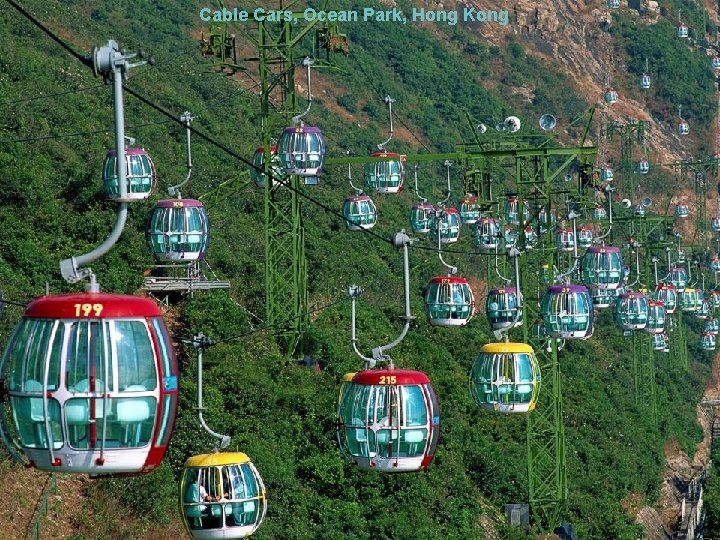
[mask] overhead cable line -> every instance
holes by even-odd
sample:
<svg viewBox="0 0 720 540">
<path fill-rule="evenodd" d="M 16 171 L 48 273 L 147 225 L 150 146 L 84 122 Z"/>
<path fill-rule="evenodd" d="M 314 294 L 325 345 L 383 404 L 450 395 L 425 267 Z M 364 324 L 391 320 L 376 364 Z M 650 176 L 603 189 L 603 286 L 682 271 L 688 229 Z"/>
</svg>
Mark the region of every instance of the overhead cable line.
<svg viewBox="0 0 720 540">
<path fill-rule="evenodd" d="M 47 94 L 39 95 L 27 98 L 20 99 L 0 102 L 0 106 L 16 104 L 60 96 L 64 95 L 73 94 L 94 90 L 107 86 L 103 83 L 96 85 L 77 89 L 73 90 L 69 90 L 52 94 Z"/>
<path fill-rule="evenodd" d="M 0 144 L 4 144 L 24 142 L 30 142 L 43 140 L 47 140 L 67 138 L 105 133 L 114 131 L 114 127 L 109 129 L 103 129 L 90 131 L 65 134 L 41 136 L 37 137 L 26 138 L 7 140 L 0 140 Z M 127 129 L 133 129 L 150 126 L 170 123 L 169 119 L 164 121 L 154 122 L 127 126 Z"/>
</svg>

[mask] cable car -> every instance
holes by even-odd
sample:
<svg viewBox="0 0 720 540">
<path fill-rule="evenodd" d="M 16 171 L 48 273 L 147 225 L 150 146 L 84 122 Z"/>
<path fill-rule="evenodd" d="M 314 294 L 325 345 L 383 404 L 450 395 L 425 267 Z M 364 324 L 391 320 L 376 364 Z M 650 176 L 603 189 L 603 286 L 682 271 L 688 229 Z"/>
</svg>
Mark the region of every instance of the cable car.
<svg viewBox="0 0 720 540">
<path fill-rule="evenodd" d="M 145 149 L 125 147 L 125 163 L 127 179 L 127 201 L 140 200 L 146 200 L 152 193 L 156 183 L 156 172 L 154 164 Z M 112 200 L 119 200 L 120 195 L 117 165 L 117 153 L 115 149 L 110 149 L 106 154 L 103 165 L 103 183 L 106 196 Z"/>
<path fill-rule="evenodd" d="M 710 333 L 714 335 L 717 335 L 720 328 L 720 324 L 716 318 L 707 318 L 704 324 L 703 331 L 704 332 Z"/>
<path fill-rule="evenodd" d="M 480 208 L 477 197 L 468 194 L 460 200 L 459 209 L 460 216 L 463 224 L 474 225 L 480 218 Z"/>
<path fill-rule="evenodd" d="M 532 347 L 524 343 L 491 343 L 483 346 L 474 361 L 470 373 L 470 389 L 471 397 L 480 408 L 505 413 L 521 413 L 530 412 L 535 408 L 541 385 L 541 376 L 540 367 Z"/>
<path fill-rule="evenodd" d="M 666 280 L 667 281 L 676 288 L 678 292 L 682 292 L 685 288 L 687 284 L 687 273 L 684 268 L 680 267 L 672 268 Z"/>
<path fill-rule="evenodd" d="M 439 276 L 431 279 L 425 294 L 425 306 L 428 319 L 432 326 L 462 326 L 467 324 L 473 316 L 475 305 L 473 292 L 467 280 L 463 277 L 451 276 Z"/>
<path fill-rule="evenodd" d="M 664 304 L 660 301 L 651 299 L 649 302 L 648 321 L 645 330 L 651 333 L 655 334 L 664 333 L 665 324 L 666 310 Z"/>
<path fill-rule="evenodd" d="M 498 220 L 494 218 L 481 218 L 473 227 L 473 243 L 482 250 L 493 251 L 500 246 L 500 225 Z"/>
<path fill-rule="evenodd" d="M 486 315 L 493 330 L 498 330 L 521 326 L 523 321 L 523 316 L 522 309 L 518 309 L 518 294 L 515 288 L 505 288 L 490 289 L 487 295 L 486 302 Z"/>
<path fill-rule="evenodd" d="M 641 203 L 639 203 L 635 206 L 634 211 L 634 215 L 638 217 L 644 217 L 646 214 L 647 210 L 645 206 Z"/>
<path fill-rule="evenodd" d="M 716 339 L 715 335 L 708 333 L 703 332 L 700 337 L 700 345 L 702 349 L 706 351 L 714 351 L 716 347 Z"/>
<path fill-rule="evenodd" d="M 397 153 L 393 153 L 382 150 L 371 154 L 371 157 L 385 157 L 389 159 L 382 161 L 369 162 L 364 167 L 364 174 L 367 187 L 374 189 L 379 193 L 389 193 L 394 194 L 403 190 L 404 177 L 405 175 L 403 163 L 405 156 Z"/>
<path fill-rule="evenodd" d="M 712 57 L 711 65 L 713 70 L 720 70 L 720 56 L 716 55 Z"/>
<path fill-rule="evenodd" d="M 636 172 L 637 172 L 641 174 L 648 174 L 650 169 L 650 165 L 647 159 L 642 159 L 637 162 L 636 168 Z"/>
<path fill-rule="evenodd" d="M 689 213 L 689 209 L 687 205 L 683 204 L 680 204 L 675 207 L 675 217 L 678 218 L 684 218 L 688 217 Z"/>
<path fill-rule="evenodd" d="M 250 177 L 258 187 L 263 187 L 267 179 L 267 175 L 263 172 L 264 168 L 265 151 L 264 147 L 258 147 L 253 155 L 252 164 L 255 166 L 250 168 Z M 271 146 L 270 154 L 272 166 L 270 174 L 276 179 L 281 179 L 285 177 L 285 173 L 280 164 L 280 159 L 277 153 L 277 146 Z"/>
<path fill-rule="evenodd" d="M 458 242 L 460 238 L 461 226 L 462 222 L 458 211 L 454 208 L 444 208 L 436 210 L 430 221 L 430 236 L 436 243 L 438 233 L 436 220 L 440 218 L 440 242 L 447 244 Z"/>
<path fill-rule="evenodd" d="M 612 305 L 614 301 L 616 296 L 612 294 L 615 291 L 608 289 L 599 289 L 599 288 L 590 286 L 588 288 L 594 308 L 606 308 Z"/>
<path fill-rule="evenodd" d="M 689 134 L 689 123 L 683 119 L 680 119 L 677 126 L 677 130 L 679 135 L 685 135 Z"/>
<path fill-rule="evenodd" d="M 559 251 L 566 252 L 570 252 L 574 251 L 575 247 L 575 234 L 573 230 L 568 228 L 560 228 L 556 233 L 556 245 Z"/>
<path fill-rule="evenodd" d="M 640 78 L 639 83 L 640 88 L 645 90 L 650 89 L 651 85 L 651 78 L 649 74 L 645 73 L 643 73 Z"/>
<path fill-rule="evenodd" d="M 362 371 L 346 375 L 339 402 L 337 418 L 337 436 L 340 449 L 346 458 L 364 470 L 375 470 L 381 472 L 406 472 L 426 469 L 432 462 L 440 433 L 440 412 L 437 398 L 428 377 L 422 372 L 397 369 L 378 369 Z"/>
<path fill-rule="evenodd" d="M 422 202 L 413 206 L 410 213 L 410 222 L 413 233 L 429 233 L 431 229 L 432 217 L 435 211 L 433 205 L 426 202 Z"/>
<path fill-rule="evenodd" d="M 592 245 L 593 237 L 593 231 L 591 227 L 587 225 L 582 225 L 578 231 L 578 245 L 583 248 L 587 248 Z"/>
<path fill-rule="evenodd" d="M 652 346 L 653 350 L 664 351 L 667 349 L 667 335 L 664 333 L 660 333 L 656 334 L 652 334 Z"/>
<path fill-rule="evenodd" d="M 377 222 L 377 209 L 373 201 L 369 196 L 362 194 L 347 197 L 344 201 L 342 211 L 346 227 L 350 231 L 359 231 L 365 229 L 371 229 Z"/>
<path fill-rule="evenodd" d="M 556 217 L 554 212 L 548 212 L 543 206 L 538 210 L 537 220 L 539 224 L 539 229 L 542 234 L 550 227 L 554 226 L 556 221 Z M 549 217 L 549 222 L 547 221 Z"/>
<path fill-rule="evenodd" d="M 697 318 L 702 320 L 706 320 L 710 315 L 710 305 L 709 300 L 701 299 L 698 308 L 694 313 Z M 697 290 L 702 293 L 701 289 Z"/>
<path fill-rule="evenodd" d="M 180 507 L 184 525 L 192 537 L 198 540 L 231 539 L 244 538 L 254 533 L 265 517 L 267 506 L 265 486 L 256 468 L 247 455 L 239 452 L 221 452 L 192 456 L 186 460 L 180 486 Z"/>
<path fill-rule="evenodd" d="M 533 246 L 537 241 L 538 237 L 537 233 L 533 227 L 528 225 L 524 230 L 525 246 L 528 247 Z"/>
<path fill-rule="evenodd" d="M 675 286 L 671 284 L 658 284 L 652 294 L 652 299 L 663 303 L 667 314 L 673 314 L 675 311 L 677 306 L 678 296 L 677 290 Z"/>
<path fill-rule="evenodd" d="M 614 173 L 612 168 L 608 167 L 604 167 L 600 169 L 600 177 L 601 181 L 605 181 L 609 182 L 614 180 Z"/>
<path fill-rule="evenodd" d="M 606 103 L 611 104 L 615 104 L 618 100 L 618 93 L 614 88 L 610 87 L 608 87 L 605 91 L 603 97 Z"/>
<path fill-rule="evenodd" d="M 677 37 L 682 38 L 688 38 L 689 34 L 689 31 L 688 26 L 681 22 L 677 25 L 676 29 L 676 33 Z"/>
<path fill-rule="evenodd" d="M 720 272 L 720 256 L 716 255 L 712 257 L 711 256 L 708 267 L 714 272 Z"/>
<path fill-rule="evenodd" d="M 620 0 L 607 0 L 607 7 L 611 9 L 618 9 L 620 6 Z"/>
<path fill-rule="evenodd" d="M 631 293 L 622 293 L 615 301 L 614 306 L 614 318 L 619 327 L 625 331 L 643 329 L 647 326 L 649 311 L 649 302 L 647 296 L 641 293 Z"/>
<path fill-rule="evenodd" d="M 321 174 L 326 154 L 325 142 L 320 129 L 316 127 L 302 125 L 286 127 L 281 136 L 277 147 L 280 163 L 286 175 L 294 175 L 313 178 L 309 183 L 317 183 L 315 178 Z"/>
<path fill-rule="evenodd" d="M 720 215 L 716 215 L 711 218 L 711 228 L 713 232 L 720 232 Z"/>
<path fill-rule="evenodd" d="M 503 240 L 504 238 L 504 244 L 506 249 L 510 248 L 516 245 L 519 235 L 518 230 L 511 226 L 506 226 L 504 229 Z"/>
<path fill-rule="evenodd" d="M 506 222 L 510 225 L 520 226 L 520 222 L 519 211 L 520 213 L 518 198 L 517 196 L 508 196 L 505 201 L 505 214 Z M 523 225 L 527 224 L 529 216 L 528 200 L 524 199 L 522 205 Z"/>
<path fill-rule="evenodd" d="M 612 246 L 590 246 L 585 253 L 581 261 L 581 275 L 583 283 L 587 286 L 602 289 L 617 289 L 621 284 L 623 280 L 623 273 L 624 263 L 620 252 L 620 248 Z"/>
<path fill-rule="evenodd" d="M 715 290 L 711 290 L 709 296 L 710 303 L 712 308 L 715 309 L 720 308 L 720 291 Z"/>
<path fill-rule="evenodd" d="M 177 410 L 178 386 L 178 369 L 173 348 L 160 311 L 154 302 L 140 297 L 100 293 L 74 293 L 39 297 L 27 306 L 7 345 L 0 369 L 0 378 L 6 381 L 14 429 L 13 438 L 33 466 L 47 472 L 87 473 L 93 475 L 134 474 L 150 472 L 160 465 L 172 434 Z"/>
<path fill-rule="evenodd" d="M 677 252 L 677 262 L 680 263 L 685 263 L 686 261 L 686 255 L 684 250 L 680 249 L 678 249 Z"/>
<path fill-rule="evenodd" d="M 549 287 L 541 301 L 541 312 L 547 336 L 568 339 L 586 339 L 592 336 L 593 330 L 593 307 L 591 298 L 587 288 L 580 285 L 554 285 Z"/>
<path fill-rule="evenodd" d="M 146 230 L 146 239 L 152 253 L 160 261 L 194 261 L 204 259 L 207 253 L 209 241 L 209 222 L 204 206 L 200 201 L 193 199 L 170 199 L 158 201 L 147 223 Z"/>
<path fill-rule="evenodd" d="M 702 300 L 699 294 L 698 289 L 687 287 L 679 291 L 678 304 L 681 310 L 685 312 L 692 312 L 698 310 L 702 302 Z"/>
<path fill-rule="evenodd" d="M 596 206 L 593 210 L 593 221 L 603 221 L 607 219 L 607 212 L 603 206 Z"/>
</svg>

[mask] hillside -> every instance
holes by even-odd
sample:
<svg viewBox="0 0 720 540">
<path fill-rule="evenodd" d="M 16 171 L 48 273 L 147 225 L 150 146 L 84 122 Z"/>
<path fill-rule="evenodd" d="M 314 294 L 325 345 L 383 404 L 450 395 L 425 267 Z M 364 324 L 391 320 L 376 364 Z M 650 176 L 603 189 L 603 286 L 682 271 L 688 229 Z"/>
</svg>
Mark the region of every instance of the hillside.
<svg viewBox="0 0 720 540">
<path fill-rule="evenodd" d="M 397 366 L 427 372 L 442 403 L 442 435 L 435 460 L 427 472 L 394 476 L 363 472 L 344 462 L 335 442 L 335 409 L 341 376 L 363 367 L 350 346 L 349 284 L 366 288 L 358 304 L 358 347 L 365 352 L 398 336 L 402 311 L 401 256 L 384 240 L 407 225 L 407 211 L 416 200 L 410 166 L 406 191 L 395 196 L 376 197 L 380 217 L 375 236 L 347 232 L 338 216 L 307 200 L 303 203 L 310 305 L 320 307 L 296 354 L 288 360 L 264 324 L 264 192 L 247 180 L 247 166 L 212 144 L 193 137 L 193 177 L 183 194 L 206 202 L 212 226 L 209 266 L 231 285 L 231 289 L 174 299 L 168 317 L 174 337 L 190 337 L 201 331 L 215 340 L 236 337 L 205 352 L 204 392 L 206 421 L 214 430 L 232 436 L 232 447 L 250 455 L 268 488 L 268 514 L 254 539 L 532 538 L 504 524 L 504 504 L 527 500 L 526 418 L 522 415 L 496 415 L 478 409 L 468 396 L 468 370 L 479 348 L 493 339 L 483 311 L 465 328 L 430 327 L 423 317 L 423 290 L 430 278 L 445 271 L 427 239 L 411 248 L 411 305 L 416 318 L 404 342 L 391 353 Z M 323 129 L 331 155 L 368 154 L 387 136 L 387 114 L 381 98 L 392 95 L 397 129 L 388 150 L 411 153 L 447 152 L 471 138 L 465 115 L 491 126 L 513 113 L 535 135 L 538 116 L 550 112 L 558 118 L 557 142 L 577 145 L 583 128 L 577 119 L 600 100 L 608 72 L 623 99 L 611 107 L 599 104 L 595 120 L 640 118 L 651 122 L 648 146 L 653 164 L 714 153 L 715 97 L 707 54 L 671 40 L 676 11 L 670 7 L 640 15 L 627 7 L 610 15 L 603 2 L 514 1 L 509 25 L 463 26 L 409 24 L 398 29 L 371 23 L 346 24 L 352 54 L 337 57 L 337 69 L 317 69 L 313 74 L 314 103 L 307 120 Z M 47 282 L 52 293 L 82 289 L 62 282 L 58 261 L 89 250 L 106 237 L 115 219 L 115 206 L 103 201 L 100 173 L 106 149 L 112 146 L 112 90 L 6 3 L 0 13 L 0 181 L 4 196 L 0 211 L 0 278 L 5 298 L 23 302 L 42 293 Z M 635 400 L 630 347 L 606 310 L 600 313 L 593 339 L 569 342 L 560 354 L 569 494 L 564 516 L 584 539 L 635 539 L 644 533 L 636 518 L 640 510 L 663 512 L 667 459 L 685 453 L 691 461 L 704 434 L 695 410 L 711 377 L 713 355 L 698 349 L 699 321 L 689 320 L 690 362 L 687 371 L 669 355 L 656 354 L 658 427 Z M 113 38 L 129 51 L 146 50 L 157 62 L 131 71 L 127 86 L 179 116 L 185 109 L 199 115 L 193 126 L 249 160 L 260 142 L 257 65 L 249 61 L 247 73 L 223 76 L 200 53 L 198 38 L 207 27 L 198 16 L 203 3 L 181 1 L 112 3 L 83 0 L 28 0 L 22 5 L 83 54 Z M 180 412 L 170 449 L 161 468 L 149 476 L 124 479 L 63 479 L 53 496 L 47 537 L 80 539 L 123 538 L 162 539 L 184 535 L 177 511 L 177 485 L 186 457 L 211 450 L 214 443 L 196 421 L 195 348 L 175 340 L 181 365 Z M 136 294 L 153 262 L 144 242 L 144 220 L 167 188 L 185 177 L 185 131 L 139 101 L 125 95 L 127 133 L 152 154 L 161 188 L 150 201 L 133 204 L 123 237 L 108 255 L 92 265 L 105 291 Z M 0 493 L 23 491 L 22 514 L 10 507 L 0 513 L 0 529 L 22 539 L 46 475 L 22 470 L 0 452 Z M 498 281 L 467 235 L 446 256 L 472 284 L 479 304 L 484 306 L 484 291 Z M 316 187 L 302 188 L 322 206 L 338 210 L 350 191 L 344 166 L 331 166 Z M 445 169 L 438 162 L 420 164 L 419 189 L 432 203 L 445 197 Z M 647 53 L 657 85 L 645 96 L 635 85 Z M 0 325 L 0 343 L 4 345 L 22 310 L 7 304 Z M 670 171 L 654 171 L 648 182 L 658 195 L 675 189 Z M 682 140 L 673 128 L 679 99 L 693 131 Z M 452 200 L 462 194 L 462 167 L 452 164 Z M 702 20 L 700 9 L 682 8 L 695 29 Z M 296 364 L 305 354 L 319 361 L 320 372 Z M 619 141 L 603 148 L 608 161 L 619 160 Z M 242 56 L 254 53 L 236 26 Z M 297 93 L 305 95 L 304 71 L 296 70 Z M 596 121 L 588 139 L 600 142 L 600 126 Z M 351 1 L 338 1 L 337 9 L 361 8 Z M 477 8 L 500 9 L 482 0 Z"/>
</svg>

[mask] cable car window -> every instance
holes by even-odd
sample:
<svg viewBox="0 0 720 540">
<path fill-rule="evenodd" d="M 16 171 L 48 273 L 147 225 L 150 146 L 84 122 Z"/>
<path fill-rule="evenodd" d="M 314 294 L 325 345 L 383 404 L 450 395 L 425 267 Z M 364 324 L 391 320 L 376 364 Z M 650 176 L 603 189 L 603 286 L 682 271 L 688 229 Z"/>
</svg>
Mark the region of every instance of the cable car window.
<svg viewBox="0 0 720 540">
<path fill-rule="evenodd" d="M 127 391 L 129 387 L 135 387 L 135 391 L 142 391 L 137 387 L 142 385 L 142 390 L 146 390 L 145 381 L 149 381 L 154 384 L 157 378 L 154 354 L 147 329 L 143 321 L 110 321 L 110 327 L 112 336 L 117 349 L 118 369 L 118 386 L 120 391 Z"/>
<path fill-rule="evenodd" d="M 402 400 L 404 407 L 404 421 L 403 425 L 408 426 L 424 426 L 428 424 L 427 411 L 421 386 L 402 386 Z"/>
<path fill-rule="evenodd" d="M 21 445 L 32 448 L 45 449 L 49 448 L 48 435 L 46 428 L 44 406 L 42 397 L 22 397 L 10 396 L 11 406 L 13 413 L 13 419 Z M 51 444 L 54 449 L 60 449 L 63 445 L 63 437 L 60 419 L 60 405 L 55 399 L 47 399 Z M 28 380 L 25 392 L 36 392 L 42 396 L 42 385 L 36 381 Z"/>
<path fill-rule="evenodd" d="M 77 320 L 64 322 L 69 336 L 66 365 L 66 385 L 71 392 L 103 392 L 110 385 L 113 378 L 111 355 L 110 333 L 106 331 L 106 325 L 98 321 L 84 321 Z"/>
</svg>

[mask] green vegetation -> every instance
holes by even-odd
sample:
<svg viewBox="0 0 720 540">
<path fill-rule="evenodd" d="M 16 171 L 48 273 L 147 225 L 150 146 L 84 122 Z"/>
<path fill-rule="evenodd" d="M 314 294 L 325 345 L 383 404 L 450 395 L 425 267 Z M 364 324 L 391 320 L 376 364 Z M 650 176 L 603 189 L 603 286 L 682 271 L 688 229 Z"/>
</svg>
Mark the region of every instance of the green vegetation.
<svg viewBox="0 0 720 540">
<path fill-rule="evenodd" d="M 252 456 L 268 487 L 269 509 L 257 539 L 337 539 L 476 538 L 490 535 L 484 523 L 495 524 L 499 538 L 524 538 L 526 534 L 503 526 L 502 505 L 526 500 L 525 417 L 499 416 L 476 410 L 467 393 L 467 374 L 475 353 L 492 338 L 483 314 L 464 329 L 431 328 L 421 317 L 423 284 L 443 270 L 432 250 L 412 250 L 412 312 L 419 316 L 402 345 L 392 352 L 396 365 L 426 371 L 441 399 L 443 434 L 435 461 L 426 473 L 392 476 L 361 472 L 343 461 L 336 447 L 334 410 L 339 379 L 362 365 L 349 346 L 349 304 L 342 302 L 316 315 L 299 351 L 321 361 L 322 373 L 300 367 L 283 357 L 269 333 L 261 331 L 264 303 L 263 195 L 242 175 L 245 165 L 195 137 L 193 149 L 194 173 L 185 195 L 205 198 L 213 227 L 209 263 L 233 284 L 229 293 L 198 294 L 175 304 L 173 335 L 191 336 L 200 330 L 214 339 L 248 333 L 247 337 L 212 347 L 205 355 L 205 417 L 214 430 L 232 435 L 232 446 Z M 7 142 L 27 138 L 112 129 L 111 94 L 108 86 L 46 99 L 12 103 L 33 96 L 96 86 L 100 81 L 9 7 L 0 12 L 0 172 L 4 203 L 0 208 L 0 277 L 6 297 L 22 300 L 41 293 L 47 281 L 54 292 L 80 289 L 61 282 L 58 261 L 89 250 L 107 235 L 114 222 L 114 205 L 103 202 L 99 177 L 105 149 L 112 145 L 112 132 L 46 140 Z M 322 127 L 334 155 L 350 147 L 361 156 L 386 137 L 387 116 L 381 100 L 387 92 L 397 100 L 395 111 L 423 146 L 406 131 L 390 143 L 389 151 L 449 150 L 469 133 L 463 113 L 490 124 L 512 113 L 533 119 L 548 111 L 571 120 L 587 108 L 586 98 L 571 90 L 566 79 L 524 52 L 518 41 L 505 48 L 491 46 L 461 27 L 448 29 L 442 40 L 426 29 L 409 25 L 398 32 L 370 23 L 347 26 L 353 49 L 351 57 L 339 60 L 340 71 L 326 71 L 308 120 Z M 657 355 L 659 430 L 652 426 L 643 404 L 635 404 L 633 376 L 627 343 L 603 311 L 593 340 L 569 343 L 561 354 L 569 486 L 567 518 L 583 539 L 635 539 L 640 530 L 622 504 L 632 494 L 647 504 L 655 503 L 664 465 L 663 444 L 672 437 L 691 455 L 701 435 L 694 410 L 710 372 L 711 357 L 697 351 L 686 372 L 667 356 Z M 200 116 L 194 125 L 249 159 L 260 137 L 255 83 L 239 74 L 236 81 L 213 72 L 199 54 L 200 4 L 179 1 L 112 3 L 28 0 L 22 4 L 85 53 L 112 37 L 128 50 L 145 49 L 156 57 L 158 66 L 134 69 L 127 84 L 179 116 L 186 109 Z M 358 346 L 364 352 L 397 336 L 401 311 L 400 257 L 390 246 L 366 235 L 347 233 L 338 218 L 307 202 L 304 207 L 311 302 L 322 306 L 342 297 L 353 282 L 368 290 L 358 306 Z M 172 444 L 162 468 L 145 478 L 99 480 L 90 488 L 100 523 L 87 523 L 87 538 L 111 538 L 119 512 L 138 517 L 137 531 L 177 520 L 176 484 L 184 459 L 211 449 L 213 442 L 200 428 L 195 413 L 195 352 L 181 346 L 181 408 Z M 163 189 L 184 177 L 184 131 L 132 98 L 126 97 L 126 131 L 153 155 Z M 135 293 L 152 261 L 144 246 L 143 222 L 155 199 L 134 205 L 123 238 L 108 256 L 92 265 L 105 291 Z M 677 84 L 656 97 L 672 110 L 676 96 L 693 97 L 687 115 L 694 119 L 707 104 L 704 75 L 694 79 L 680 73 L 681 55 L 666 66 Z M 413 194 L 408 191 L 396 197 L 377 198 L 381 222 L 375 230 L 386 237 L 406 225 Z M 349 189 L 344 168 L 330 168 L 311 196 L 337 210 Z M 443 168 L 423 164 L 419 183 L 432 202 L 445 190 Z M 460 274 L 482 280 L 483 258 L 452 255 Z M 8 306 L 0 328 L 5 341 L 21 310 Z M 620 24 L 618 37 L 635 47 L 630 25 Z M 530 89 L 530 101 L 509 92 L 518 85 Z M 454 195 L 460 194 L 460 171 L 452 169 Z M 638 40 L 654 50 L 665 45 L 647 37 Z M 333 114 L 339 105 L 355 117 Z M 468 237 L 456 249 L 471 252 Z"/>
</svg>

